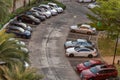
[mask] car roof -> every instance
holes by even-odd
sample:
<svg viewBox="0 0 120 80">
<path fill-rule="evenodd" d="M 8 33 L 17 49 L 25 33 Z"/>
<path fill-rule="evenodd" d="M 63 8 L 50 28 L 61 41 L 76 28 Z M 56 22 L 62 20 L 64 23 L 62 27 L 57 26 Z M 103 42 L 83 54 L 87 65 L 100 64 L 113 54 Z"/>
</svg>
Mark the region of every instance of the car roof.
<svg viewBox="0 0 120 80">
<path fill-rule="evenodd" d="M 48 4 L 54 5 L 58 5 L 57 4 L 49 2 Z"/>
<path fill-rule="evenodd" d="M 102 64 L 104 65 L 100 65 L 94 66 L 99 70 L 105 70 L 114 69 L 116 68 L 112 65 Z"/>
<path fill-rule="evenodd" d="M 85 49 L 94 50 L 94 48 L 84 47 L 77 46 L 73 48 Z"/>
<path fill-rule="evenodd" d="M 46 7 L 51 7 L 48 5 L 42 4 L 38 7 L 43 7 L 41 6 Z"/>
<path fill-rule="evenodd" d="M 90 28 L 91 26 L 87 24 L 83 24 L 80 26 L 82 26 Z"/>
<path fill-rule="evenodd" d="M 88 41 L 85 39 L 77 39 L 77 41 L 82 42 Z"/>
</svg>

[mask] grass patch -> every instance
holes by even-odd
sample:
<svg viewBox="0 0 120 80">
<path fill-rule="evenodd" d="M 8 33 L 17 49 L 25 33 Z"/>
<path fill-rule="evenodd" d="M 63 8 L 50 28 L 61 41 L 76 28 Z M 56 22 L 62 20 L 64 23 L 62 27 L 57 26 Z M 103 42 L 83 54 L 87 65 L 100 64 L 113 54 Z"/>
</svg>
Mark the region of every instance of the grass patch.
<svg viewBox="0 0 120 80">
<path fill-rule="evenodd" d="M 120 76 L 120 65 L 115 65 L 117 69 L 118 73 L 118 76 Z"/>
<path fill-rule="evenodd" d="M 109 38 L 105 38 L 101 37 L 98 39 L 98 47 L 100 51 L 102 57 L 103 56 L 113 56 L 114 52 L 115 42 L 116 41 Z M 120 43 L 118 43 L 117 51 L 116 56 L 120 56 Z"/>
</svg>

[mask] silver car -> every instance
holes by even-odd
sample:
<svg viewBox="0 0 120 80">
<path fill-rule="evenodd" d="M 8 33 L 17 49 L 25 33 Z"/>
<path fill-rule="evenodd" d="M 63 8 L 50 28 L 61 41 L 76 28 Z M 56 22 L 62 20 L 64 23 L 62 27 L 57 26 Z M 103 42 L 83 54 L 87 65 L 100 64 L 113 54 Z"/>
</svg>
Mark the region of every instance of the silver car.
<svg viewBox="0 0 120 80">
<path fill-rule="evenodd" d="M 62 13 L 63 12 L 63 8 L 62 7 L 58 7 L 57 4 L 49 2 L 48 4 L 50 7 L 55 9 L 58 13 Z"/>
<path fill-rule="evenodd" d="M 73 32 L 83 33 L 90 34 L 96 34 L 96 28 L 94 28 L 87 24 L 81 24 L 80 26 L 76 25 L 70 26 L 70 31 Z"/>
<path fill-rule="evenodd" d="M 43 9 L 45 8 L 34 7 L 30 9 L 32 10 L 30 11 L 35 11 L 42 15 L 44 15 L 48 18 L 50 18 L 52 15 L 50 11 Z"/>
<path fill-rule="evenodd" d="M 39 8 L 43 8 L 49 11 L 50 11 L 53 16 L 58 14 L 56 10 L 55 9 L 50 7 L 49 5 L 42 4 L 39 6 Z"/>
<path fill-rule="evenodd" d="M 95 57 L 99 54 L 97 53 L 95 48 L 91 48 L 81 47 L 70 47 L 72 48 L 67 48 L 66 51 L 66 55 L 70 57 L 78 56 L 83 57 L 89 57 L 90 58 Z"/>
<path fill-rule="evenodd" d="M 78 0 L 78 2 L 94 2 L 96 0 Z"/>
<path fill-rule="evenodd" d="M 94 47 L 95 44 L 90 41 L 89 41 L 85 39 L 76 39 L 78 40 L 70 41 L 66 41 L 64 45 L 65 48 L 75 47 L 77 46 L 84 47 L 82 46 L 87 47 Z"/>
</svg>

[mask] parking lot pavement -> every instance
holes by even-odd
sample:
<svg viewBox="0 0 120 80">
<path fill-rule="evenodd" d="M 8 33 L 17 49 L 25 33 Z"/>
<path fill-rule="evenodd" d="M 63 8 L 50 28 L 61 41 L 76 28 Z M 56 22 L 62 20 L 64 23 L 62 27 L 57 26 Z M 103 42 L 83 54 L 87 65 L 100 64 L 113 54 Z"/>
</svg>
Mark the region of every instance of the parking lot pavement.
<svg viewBox="0 0 120 80">
<path fill-rule="evenodd" d="M 31 66 L 37 68 L 39 73 L 44 75 L 44 79 L 42 80 L 80 80 L 78 75 L 76 73 L 73 68 L 74 68 L 73 65 L 76 65 L 77 60 L 72 58 L 70 59 L 65 56 L 64 44 L 68 36 L 69 30 L 69 26 L 74 25 L 72 24 L 83 23 L 90 22 L 85 14 L 90 13 L 90 11 L 85 7 L 75 2 L 68 2 L 66 3 L 65 3 L 67 7 L 64 13 L 60 14 L 56 16 L 52 17 L 49 19 L 43 22 L 38 26 L 36 28 L 32 35 L 32 37 L 29 43 L 28 47 L 30 51 L 30 54 Z M 88 59 L 84 58 L 79 58 L 79 62 L 83 62 L 83 61 Z M 76 16 L 76 18 L 73 17 Z"/>
</svg>

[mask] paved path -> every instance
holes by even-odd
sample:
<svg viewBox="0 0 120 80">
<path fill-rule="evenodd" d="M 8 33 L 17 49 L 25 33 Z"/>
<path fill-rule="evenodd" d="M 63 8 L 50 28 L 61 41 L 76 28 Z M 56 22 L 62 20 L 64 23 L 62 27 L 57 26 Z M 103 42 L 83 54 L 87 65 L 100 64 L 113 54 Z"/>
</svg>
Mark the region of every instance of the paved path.
<svg viewBox="0 0 120 80">
<path fill-rule="evenodd" d="M 49 19 L 44 22 L 43 22 L 38 26 L 37 27 L 33 33 L 32 37 L 29 43 L 29 46 L 28 46 L 31 52 L 30 54 L 31 64 L 32 62 L 32 67 L 34 67 L 38 69 L 38 73 L 43 74 L 44 76 L 44 80 L 80 80 L 78 75 L 76 75 L 75 71 L 74 71 L 65 55 L 64 44 L 64 43 L 66 40 L 69 30 L 69 26 L 70 26 L 77 23 L 89 22 L 89 20 L 87 19 L 85 14 L 88 12 L 84 10 L 87 8 L 81 7 L 83 6 L 75 2 L 69 3 L 71 2 L 64 3 L 67 5 L 66 11 L 62 14 L 57 15 L 59 16 L 55 16 Z M 73 20 L 73 16 L 78 16 L 74 19 Z"/>
</svg>

